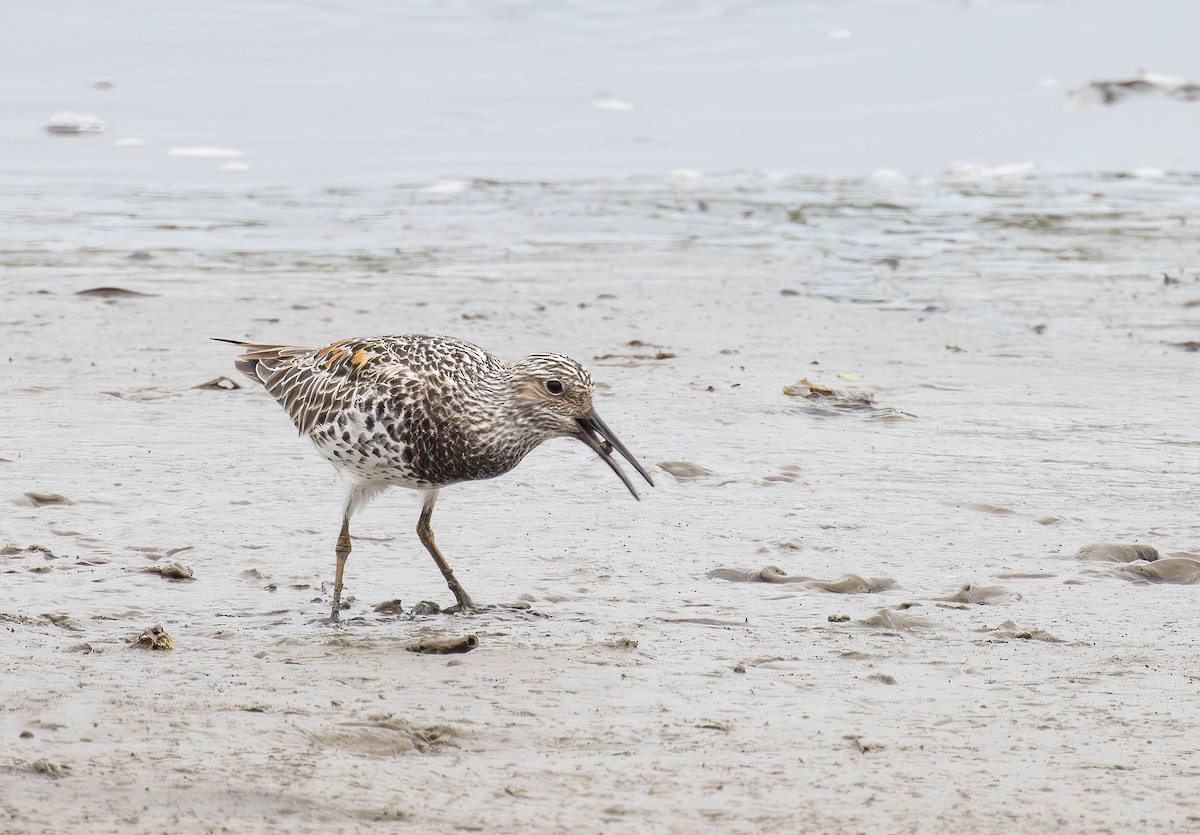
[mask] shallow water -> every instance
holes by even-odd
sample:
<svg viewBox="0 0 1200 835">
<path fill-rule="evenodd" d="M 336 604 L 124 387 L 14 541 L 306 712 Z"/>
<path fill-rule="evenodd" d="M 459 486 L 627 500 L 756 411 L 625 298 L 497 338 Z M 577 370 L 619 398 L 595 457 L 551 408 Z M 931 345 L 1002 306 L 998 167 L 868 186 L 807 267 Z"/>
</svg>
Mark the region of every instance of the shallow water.
<svg viewBox="0 0 1200 835">
<path fill-rule="evenodd" d="M 635 70 L 675 32 L 674 76 L 638 74 L 646 90 L 700 89 L 705 52 L 805 30 L 821 45 L 793 59 L 847 67 L 847 85 L 876 65 L 862 33 L 891 14 L 941 20 L 929 37 L 958 43 L 950 18 L 991 39 L 1039 20 L 1077 21 L 1081 4 L 722 4 L 599 12 L 575 5 L 408 7 L 413 32 L 457 34 L 478 50 L 476 69 L 452 61 L 442 123 L 412 107 L 428 138 L 400 143 L 395 112 L 339 156 L 336 110 L 322 110 L 307 134 L 285 135 L 249 117 L 294 65 L 279 57 L 298 43 L 343 44 L 304 63 L 309 83 L 333 68 L 378 8 L 311 4 L 299 24 L 268 5 L 230 5 L 208 30 L 186 6 L 175 26 L 132 14 L 58 59 L 73 85 L 119 29 L 155 49 L 87 70 L 136 89 L 136 70 L 192 43 L 149 92 L 130 93 L 131 132 L 163 128 L 144 149 L 113 148 L 118 112 L 103 139 L 0 133 L 12 175 L 0 188 L 0 539 L 3 588 L 0 830 L 193 831 L 198 820 L 247 829 L 363 831 L 400 820 L 435 831 L 847 831 L 971 827 L 978 831 L 1179 830 L 1195 824 L 1195 585 L 1148 581 L 1118 564 L 1073 558 L 1088 543 L 1142 543 L 1173 559 L 1200 551 L 1195 403 L 1200 276 L 1194 265 L 1198 165 L 1134 173 L 1179 137 L 1129 143 L 1119 128 L 1071 157 L 1092 173 L 1052 172 L 1069 134 L 1039 134 L 1041 158 L 1010 144 L 986 163 L 1033 161 L 1038 167 L 956 167 L 932 122 L 912 124 L 929 164 L 897 133 L 898 164 L 834 131 L 839 155 L 812 156 L 815 132 L 785 145 L 801 163 L 774 163 L 778 134 L 700 131 L 723 110 L 690 101 L 692 120 L 671 120 L 662 143 L 618 142 L 605 124 L 571 117 L 529 156 L 517 102 L 563 101 L 577 87 L 588 119 L 652 118 L 656 111 L 620 85 L 546 73 L 551 95 L 512 96 L 488 111 L 478 98 L 512 83 L 512 66 L 481 74 L 498 17 L 525 32 L 574 31 L 581 73 L 617 48 Z M 315 344 L 346 336 L 405 332 L 454 333 L 509 359 L 551 349 L 581 358 L 599 381 L 598 411 L 657 478 L 640 503 L 581 445 L 549 443 L 506 478 L 444 491 L 433 524 L 464 586 L 481 602 L 527 602 L 547 619 L 515 611 L 411 620 L 374 604 L 449 598 L 415 537 L 416 500 L 394 490 L 357 519 L 343 628 L 325 624 L 341 493 L 335 477 L 261 391 L 194 387 L 232 370 L 231 353 L 208 336 Z M 864 593 L 710 578 L 715 569 L 754 574 L 772 565 L 795 577 L 891 579 Z M 347 65 L 310 95 L 335 99 L 338 78 L 361 80 L 365 98 L 421 78 Z M 827 409 L 783 390 L 801 381 L 870 394 L 875 409 Z M 165 155 L 168 145 L 244 146 L 248 172 L 217 172 L 220 160 Z M 93 22 L 65 2 L 29 12 L 25 31 Z M 405 648 L 472 633 L 480 646 L 464 656 L 424 656 Z M 197 30 L 237 57 L 199 81 Z M 1084 112 L 1118 126 L 1128 113 L 1193 114 L 1174 101 Z M 927 110 L 969 137 L 987 129 L 959 119 L 971 98 Z M 50 100 L 24 76 L 7 84 L 39 119 Z M 159 622 L 176 648 L 156 653 L 125 645 Z M 379 61 L 417 61 L 432 52 L 381 49 L 394 28 L 376 27 Z M 785 122 L 795 113 L 725 91 L 729 102 Z M 196 82 L 161 124 L 148 117 L 190 77 Z M 190 582 L 142 570 L 176 563 L 194 573 Z M 490 144 L 454 130 L 478 117 Z M 840 123 L 856 130 L 874 118 L 866 105 Z M 593 107 L 604 98 L 634 103 L 634 111 Z M 898 44 L 924 42 L 892 26 Z"/>
<path fill-rule="evenodd" d="M 910 175 L 935 175 L 954 163 L 1031 164 L 1053 171 L 1200 169 L 1195 141 L 1196 106 L 1158 98 L 1066 110 L 1067 92 L 1097 79 L 1123 79 L 1142 69 L 1200 79 L 1194 37 L 1200 12 L 1187 3 L 1162 4 L 1151 14 L 1132 16 L 1119 0 L 1041 2 L 934 0 L 775 2 L 720 0 L 700 3 L 464 2 L 222 2 L 155 6 L 124 0 L 96 7 L 73 0 L 53 0 L 22 11 L 0 31 L 0 97 L 9 104 L 0 128 L 5 178 L 113 181 L 219 187 L 232 183 L 366 184 L 451 177 L 554 180 L 698 171 L 774 171 L 861 176 L 884 167 Z M 41 127 L 63 109 L 95 115 L 109 126 L 103 135 L 48 136 Z M 171 149 L 214 147 L 242 153 L 237 159 L 170 155 Z"/>
</svg>

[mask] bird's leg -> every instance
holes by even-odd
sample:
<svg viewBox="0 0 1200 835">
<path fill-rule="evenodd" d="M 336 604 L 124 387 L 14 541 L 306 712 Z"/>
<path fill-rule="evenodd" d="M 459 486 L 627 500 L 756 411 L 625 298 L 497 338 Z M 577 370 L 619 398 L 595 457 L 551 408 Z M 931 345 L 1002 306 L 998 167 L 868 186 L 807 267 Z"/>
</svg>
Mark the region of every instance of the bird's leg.
<svg viewBox="0 0 1200 835">
<path fill-rule="evenodd" d="M 351 544 L 349 532 L 349 514 L 347 513 L 344 517 L 336 548 L 336 567 L 332 606 L 330 620 L 334 623 L 339 622 L 340 618 L 341 593 L 343 588 L 343 574 L 346 561 L 351 551 Z"/>
<path fill-rule="evenodd" d="M 449 613 L 470 613 L 479 609 L 459 583 L 452 570 L 436 545 L 431 525 L 431 518 L 434 504 L 436 500 L 436 492 L 431 492 L 427 495 L 417 526 L 417 532 L 422 543 L 433 558 L 444 577 L 451 592 L 456 596 L 457 604 L 443 611 Z"/>
</svg>

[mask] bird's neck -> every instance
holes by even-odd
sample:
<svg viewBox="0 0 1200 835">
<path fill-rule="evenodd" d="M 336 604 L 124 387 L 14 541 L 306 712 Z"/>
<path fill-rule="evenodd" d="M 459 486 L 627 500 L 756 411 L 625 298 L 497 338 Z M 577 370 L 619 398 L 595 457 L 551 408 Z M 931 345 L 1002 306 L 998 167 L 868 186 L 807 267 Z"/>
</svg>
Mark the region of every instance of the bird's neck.
<svg viewBox="0 0 1200 835">
<path fill-rule="evenodd" d="M 475 461 L 478 478 L 490 478 L 507 472 L 518 465 L 523 458 L 544 441 L 554 436 L 537 424 L 522 406 L 513 387 L 511 375 L 506 373 L 480 381 L 477 408 L 472 410 L 463 428 L 472 437 L 473 443 L 468 444 L 480 453 Z"/>
</svg>

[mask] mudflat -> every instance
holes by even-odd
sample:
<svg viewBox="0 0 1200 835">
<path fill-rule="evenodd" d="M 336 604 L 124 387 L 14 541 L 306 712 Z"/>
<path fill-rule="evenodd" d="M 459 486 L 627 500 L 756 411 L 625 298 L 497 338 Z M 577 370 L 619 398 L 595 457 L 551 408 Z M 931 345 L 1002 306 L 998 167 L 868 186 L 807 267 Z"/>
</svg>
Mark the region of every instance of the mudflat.
<svg viewBox="0 0 1200 835">
<path fill-rule="evenodd" d="M 54 186 L 4 195 L 14 210 L 0 293 L 0 627 L 0 832 L 374 831 L 389 821 L 433 831 L 921 831 L 967 826 L 978 832 L 1180 830 L 1197 824 L 1196 606 L 1197 490 L 1194 331 L 1200 284 L 1185 262 L 1195 201 L 1191 178 L 1016 175 L 916 182 L 741 176 L 534 184 L 469 181 L 453 191 L 421 183 L 337 191 L 149 191 L 117 186 Z M 313 345 L 348 336 L 413 332 L 459 335 L 507 359 L 551 349 L 585 361 L 599 384 L 597 408 L 657 479 L 639 504 L 582 444 L 547 443 L 507 477 L 444 490 L 437 511 L 438 542 L 477 602 L 526 605 L 465 617 L 412 613 L 420 601 L 450 602 L 440 575 L 416 539 L 416 497 L 394 489 L 358 517 L 342 626 L 326 623 L 341 491 L 336 477 L 264 392 L 240 382 L 216 336 Z"/>
</svg>

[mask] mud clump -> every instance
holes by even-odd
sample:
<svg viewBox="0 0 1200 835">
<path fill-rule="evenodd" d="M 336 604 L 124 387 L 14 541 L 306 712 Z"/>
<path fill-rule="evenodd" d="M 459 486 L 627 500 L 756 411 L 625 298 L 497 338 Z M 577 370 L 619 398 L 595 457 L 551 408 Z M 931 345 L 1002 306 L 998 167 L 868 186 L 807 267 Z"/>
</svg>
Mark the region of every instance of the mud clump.
<svg viewBox="0 0 1200 835">
<path fill-rule="evenodd" d="M 970 605 L 985 605 L 1022 599 L 1020 595 L 998 586 L 980 586 L 970 583 L 966 583 L 954 594 L 934 599 L 943 602 Z"/>
<path fill-rule="evenodd" d="M 899 611 L 890 610 L 885 608 L 866 618 L 857 622 L 862 625 L 873 627 L 881 627 L 895 632 L 908 631 L 913 629 L 929 627 L 933 625 L 927 618 Z"/>
<path fill-rule="evenodd" d="M 1047 631 L 1039 628 L 1020 628 L 1012 620 L 1006 620 L 994 629 L 985 627 L 979 631 L 987 633 L 991 642 L 1001 642 L 1010 639 L 1030 641 L 1040 641 L 1050 643 L 1066 643 L 1061 639 L 1057 638 Z"/>
<path fill-rule="evenodd" d="M 72 500 L 62 494 L 56 493 L 37 491 L 26 491 L 24 494 L 25 499 L 33 506 L 42 506 L 52 504 L 73 504 Z"/>
<path fill-rule="evenodd" d="M 1130 579 L 1136 581 L 1185 585 L 1200 582 L 1200 560 L 1183 557 L 1169 557 L 1150 562 L 1134 562 L 1121 565 L 1116 569 Z"/>
<path fill-rule="evenodd" d="M 832 593 L 845 594 L 874 593 L 896 587 L 897 583 L 892 578 L 865 578 L 855 574 L 847 574 L 837 580 L 830 581 L 820 580 L 811 580 L 803 584 L 807 588 L 820 590 Z"/>
<path fill-rule="evenodd" d="M 896 581 L 890 578 L 866 578 L 856 574 L 847 574 L 836 580 L 823 580 L 813 577 L 798 575 L 788 575 L 782 568 L 770 565 L 758 570 L 750 570 L 727 568 L 720 568 L 709 571 L 705 576 L 730 582 L 761 582 L 779 584 L 801 584 L 806 588 L 841 594 L 854 593 L 873 593 L 897 587 Z"/>
<path fill-rule="evenodd" d="M 162 626 L 157 624 L 143 630 L 140 634 L 128 641 L 133 647 L 142 647 L 152 650 L 170 650 L 174 649 L 173 639 L 166 633 Z"/>
<path fill-rule="evenodd" d="M 1149 562 L 1157 561 L 1160 557 L 1159 551 L 1154 547 L 1137 543 L 1093 543 L 1082 546 L 1074 555 L 1074 559 L 1087 561 L 1114 562 L 1126 563 L 1141 560 Z"/>
<path fill-rule="evenodd" d="M 909 418 L 914 416 L 892 408 L 876 406 L 874 394 L 866 390 L 832 388 L 804 378 L 795 383 L 783 386 L 783 394 L 806 401 L 803 410 L 818 416 L 832 416 L 842 414 L 865 414 L 871 417 L 887 419 Z"/>
<path fill-rule="evenodd" d="M 222 375 L 191 387 L 194 389 L 207 390 L 230 391 L 242 389 L 242 385 L 229 377 Z"/>
<path fill-rule="evenodd" d="M 406 651 L 422 654 L 459 654 L 468 652 L 477 648 L 479 644 L 478 636 L 472 633 L 461 636 L 448 638 L 427 638 L 406 647 Z"/>
<path fill-rule="evenodd" d="M 712 475 L 712 471 L 692 462 L 686 461 L 663 461 L 658 463 L 659 467 L 680 481 L 684 481 Z"/>
<path fill-rule="evenodd" d="M 165 579 L 176 581 L 190 581 L 194 579 L 192 570 L 182 565 L 181 563 L 176 562 L 162 566 L 151 566 L 138 569 L 139 573 L 148 573 L 157 574 Z"/>
<path fill-rule="evenodd" d="M 365 721 L 344 723 L 334 729 L 309 735 L 318 742 L 333 747 L 341 748 L 363 756 L 386 757 L 409 753 L 427 753 L 441 746 L 451 744 L 460 734 L 455 728 L 444 725 L 422 727 L 388 716 L 374 716 Z"/>
</svg>

